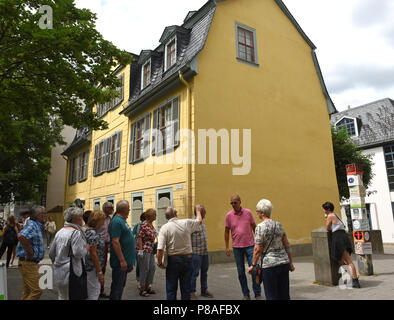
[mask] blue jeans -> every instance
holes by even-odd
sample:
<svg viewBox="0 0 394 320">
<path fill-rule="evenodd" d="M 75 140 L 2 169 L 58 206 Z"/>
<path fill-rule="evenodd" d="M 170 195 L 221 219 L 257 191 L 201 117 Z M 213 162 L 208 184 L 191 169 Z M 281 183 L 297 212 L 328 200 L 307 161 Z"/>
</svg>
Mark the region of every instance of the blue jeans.
<svg viewBox="0 0 394 320">
<path fill-rule="evenodd" d="M 192 257 L 186 256 L 168 256 L 168 261 L 166 269 L 166 288 L 167 300 L 176 300 L 177 295 L 178 281 L 179 281 L 181 293 L 181 300 L 190 300 L 191 286 L 192 264 Z"/>
<path fill-rule="evenodd" d="M 209 259 L 208 255 L 199 255 L 193 254 L 192 261 L 192 266 L 193 270 L 192 271 L 191 288 L 191 292 L 196 292 L 196 281 L 198 277 L 200 271 L 201 269 L 201 275 L 200 279 L 201 285 L 201 293 L 205 293 L 208 288 L 207 279 L 208 277 Z"/>
<path fill-rule="evenodd" d="M 244 296 L 250 296 L 250 294 L 247 282 L 247 278 L 245 272 L 245 255 L 249 266 L 253 265 L 252 264 L 253 256 L 254 245 L 249 247 L 241 248 L 233 248 L 234 255 L 236 262 L 238 274 L 238 277 L 242 290 Z M 254 269 L 252 273 L 252 278 L 253 290 L 256 297 L 261 295 L 261 286 L 254 281 L 253 282 L 255 271 Z"/>
<path fill-rule="evenodd" d="M 289 280 L 290 264 L 284 264 L 277 266 L 263 269 L 262 275 L 266 300 L 290 300 L 289 289 Z"/>
<path fill-rule="evenodd" d="M 112 268 L 112 279 L 110 296 L 110 300 L 121 300 L 122 298 L 123 291 L 126 283 L 127 275 L 127 271 L 122 271 L 120 267 L 114 267 L 116 268 Z"/>
</svg>

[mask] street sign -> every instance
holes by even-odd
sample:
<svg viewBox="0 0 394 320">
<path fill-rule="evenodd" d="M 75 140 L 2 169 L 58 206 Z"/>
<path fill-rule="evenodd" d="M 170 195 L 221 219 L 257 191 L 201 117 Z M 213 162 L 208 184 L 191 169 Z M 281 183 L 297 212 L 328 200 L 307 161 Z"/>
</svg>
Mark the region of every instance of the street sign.
<svg viewBox="0 0 394 320">
<path fill-rule="evenodd" d="M 366 219 L 354 219 L 353 221 L 352 219 L 353 231 L 366 231 L 370 230 L 369 223 L 370 222 Z"/>
<path fill-rule="evenodd" d="M 355 242 L 363 242 L 361 243 L 369 242 L 370 240 L 370 232 L 368 231 L 353 231 L 353 237 Z"/>
<path fill-rule="evenodd" d="M 364 243 L 359 242 L 355 243 L 355 253 L 361 255 L 371 255 L 372 253 L 372 244 L 373 243 L 369 242 Z"/>
<path fill-rule="evenodd" d="M 361 175 L 348 175 L 347 178 L 347 182 L 349 187 L 354 186 L 364 185 L 363 184 L 363 180 Z"/>
<path fill-rule="evenodd" d="M 349 187 L 349 191 L 350 197 L 366 197 L 366 190 L 364 186 L 363 185 L 359 185 L 357 186 L 353 186 Z"/>
<path fill-rule="evenodd" d="M 353 208 L 364 208 L 366 207 L 365 202 L 365 198 L 361 197 L 353 197 L 351 198 L 350 199 L 350 207 Z"/>
</svg>

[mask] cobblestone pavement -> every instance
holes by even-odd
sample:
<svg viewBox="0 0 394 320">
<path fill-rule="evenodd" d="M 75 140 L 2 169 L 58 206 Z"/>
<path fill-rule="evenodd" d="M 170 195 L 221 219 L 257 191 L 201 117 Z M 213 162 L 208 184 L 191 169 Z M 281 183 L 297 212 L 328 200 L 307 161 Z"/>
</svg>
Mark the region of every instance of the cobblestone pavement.
<svg viewBox="0 0 394 320">
<path fill-rule="evenodd" d="M 373 255 L 374 276 L 360 276 L 361 289 L 342 289 L 337 286 L 332 287 L 314 284 L 314 269 L 312 257 L 300 257 L 294 258 L 294 263 L 296 270 L 290 274 L 290 291 L 291 299 L 296 300 L 394 300 L 394 246 L 385 246 L 385 255 Z M 236 267 L 234 262 L 210 265 L 208 277 L 209 291 L 213 292 L 215 300 L 238 300 L 242 298 L 242 294 L 237 275 Z M 165 300 L 165 271 L 157 267 L 153 287 L 157 294 L 146 297 L 139 296 L 137 289 L 137 283 L 134 270 L 128 274 L 127 283 L 124 291 L 123 300 Z M 22 292 L 22 285 L 21 276 L 16 266 L 12 266 L 8 271 L 8 294 L 9 300 L 19 300 Z M 52 290 L 45 289 L 40 300 L 57 300 L 57 294 L 56 287 Z M 109 268 L 105 276 L 105 283 L 106 293 L 109 293 L 111 282 L 111 271 Z M 50 259 L 44 259 L 40 264 L 50 264 Z M 249 283 L 249 288 L 252 293 L 250 277 L 248 275 Z M 199 297 L 200 300 L 213 300 L 207 298 Z M 198 282 L 197 291 L 201 287 Z M 230 257 L 228 261 L 233 261 Z M 264 289 L 262 294 L 264 299 Z"/>
</svg>

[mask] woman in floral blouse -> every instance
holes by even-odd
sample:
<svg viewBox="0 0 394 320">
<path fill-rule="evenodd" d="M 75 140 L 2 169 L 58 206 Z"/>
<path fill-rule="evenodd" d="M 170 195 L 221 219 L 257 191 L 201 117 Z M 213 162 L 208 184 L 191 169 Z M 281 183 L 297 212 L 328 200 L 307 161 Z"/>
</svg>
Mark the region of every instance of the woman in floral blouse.
<svg viewBox="0 0 394 320">
<path fill-rule="evenodd" d="M 262 222 L 256 227 L 255 234 L 255 245 L 253 257 L 253 263 L 247 272 L 251 273 L 258 263 L 262 254 L 265 253 L 262 265 L 263 270 L 262 273 L 265 295 L 267 300 L 290 300 L 289 287 L 289 271 L 294 271 L 295 269 L 292 262 L 292 258 L 290 246 L 285 232 L 281 224 L 271 219 L 272 204 L 269 200 L 263 199 L 258 202 L 256 209 L 257 213 Z"/>
<path fill-rule="evenodd" d="M 105 242 L 101 235 L 98 231 L 104 224 L 105 214 L 101 211 L 94 211 L 90 213 L 88 220 L 87 227 L 85 234 L 86 234 L 87 242 L 90 247 L 89 251 L 86 257 L 87 285 L 88 296 L 88 300 L 98 300 L 100 294 L 101 286 L 104 286 L 104 275 L 102 271 L 105 261 Z"/>
<path fill-rule="evenodd" d="M 140 294 L 142 296 L 147 297 L 151 294 L 155 294 L 155 291 L 151 289 L 155 272 L 155 260 L 153 252 L 156 235 L 156 231 L 152 224 L 156 219 L 156 211 L 153 209 L 149 209 L 144 213 L 145 219 L 140 228 L 137 245 L 138 253 L 137 257 L 139 266 L 140 277 L 140 287 L 141 285 Z"/>
</svg>

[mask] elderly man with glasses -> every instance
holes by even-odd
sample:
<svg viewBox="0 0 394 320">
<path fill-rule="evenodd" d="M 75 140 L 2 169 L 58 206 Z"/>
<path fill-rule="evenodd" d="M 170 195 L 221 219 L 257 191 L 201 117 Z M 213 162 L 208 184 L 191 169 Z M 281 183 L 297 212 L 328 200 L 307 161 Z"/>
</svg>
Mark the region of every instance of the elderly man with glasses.
<svg viewBox="0 0 394 320">
<path fill-rule="evenodd" d="M 243 300 L 250 300 L 250 294 L 247 282 L 247 278 L 245 272 L 245 267 L 244 262 L 246 257 L 249 266 L 252 265 L 254 246 L 254 237 L 253 233 L 255 230 L 256 226 L 254 218 L 250 210 L 241 207 L 241 199 L 237 194 L 231 197 L 230 205 L 234 208 L 226 214 L 225 225 L 225 235 L 226 255 L 230 257 L 229 238 L 230 230 L 231 232 L 233 252 L 237 267 L 238 277 L 243 293 Z M 253 274 L 252 279 L 253 289 L 256 300 L 261 300 L 261 286 L 254 281 L 253 282 Z"/>
</svg>

